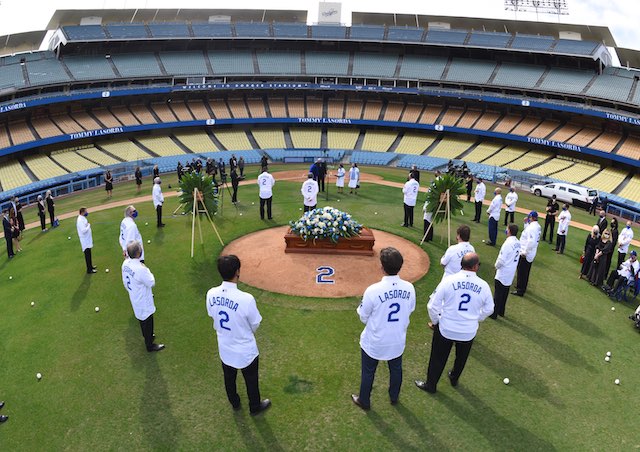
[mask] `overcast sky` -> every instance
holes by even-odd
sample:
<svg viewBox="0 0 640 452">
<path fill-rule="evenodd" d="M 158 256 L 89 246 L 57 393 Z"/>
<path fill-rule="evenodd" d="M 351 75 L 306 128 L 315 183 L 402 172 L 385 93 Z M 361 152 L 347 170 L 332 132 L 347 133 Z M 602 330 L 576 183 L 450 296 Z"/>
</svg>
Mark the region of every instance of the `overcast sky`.
<svg viewBox="0 0 640 452">
<path fill-rule="evenodd" d="M 56 9 L 179 8 L 204 8 L 219 9 L 232 8 L 309 9 L 308 21 L 313 22 L 317 20 L 318 0 L 236 0 L 232 2 L 211 0 L 15 0 L 0 0 L 0 35 L 35 30 L 41 30 L 45 28 L 51 16 Z M 349 24 L 351 11 L 444 15 L 475 17 L 504 18 L 514 19 L 513 11 L 505 11 L 503 0 L 346 0 L 342 2 L 342 21 Z M 569 7 L 569 15 L 560 17 L 561 22 L 589 25 L 604 25 L 610 28 L 618 46 L 640 50 L 640 0 L 566 0 Z M 536 20 L 535 13 L 518 13 L 517 18 L 521 20 Z M 540 21 L 557 22 L 557 16 L 540 15 Z"/>
</svg>

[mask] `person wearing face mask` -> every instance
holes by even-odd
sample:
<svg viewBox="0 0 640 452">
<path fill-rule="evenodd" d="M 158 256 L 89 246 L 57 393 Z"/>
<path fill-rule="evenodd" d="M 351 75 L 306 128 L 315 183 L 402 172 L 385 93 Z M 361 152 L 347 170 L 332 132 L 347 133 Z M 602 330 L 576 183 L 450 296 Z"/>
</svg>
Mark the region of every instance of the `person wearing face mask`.
<svg viewBox="0 0 640 452">
<path fill-rule="evenodd" d="M 631 221 L 627 221 L 626 226 L 619 234 L 617 241 L 618 248 L 617 249 L 618 254 L 617 267 L 615 268 L 619 268 L 621 264 L 625 261 L 626 254 L 628 250 L 630 244 L 633 239 L 634 235 L 633 231 L 631 228 Z"/>
<path fill-rule="evenodd" d="M 637 251 L 632 251 L 628 260 L 623 262 L 619 267 L 619 269 L 611 272 L 606 284 L 601 288 L 611 296 L 614 294 L 619 286 L 633 280 L 640 269 L 640 264 L 637 259 Z"/>
<path fill-rule="evenodd" d="M 97 267 L 93 266 L 91 253 L 93 245 L 91 226 L 87 219 L 89 213 L 85 207 L 80 207 L 76 223 L 77 227 L 77 231 L 81 246 L 85 256 L 86 270 L 87 274 L 92 274 L 97 272 Z"/>
<path fill-rule="evenodd" d="M 558 221 L 558 225 L 556 246 L 555 251 L 559 254 L 563 254 L 565 246 L 567 233 L 571 219 L 571 215 L 569 211 L 569 205 L 565 203 L 559 216 Z"/>
<path fill-rule="evenodd" d="M 494 197 L 487 211 L 488 216 L 489 215 L 488 227 L 489 241 L 485 244 L 492 246 L 496 246 L 498 224 L 502 203 L 501 188 L 496 188 L 494 192 Z"/>
<path fill-rule="evenodd" d="M 505 217 L 504 224 L 505 228 L 509 223 L 514 223 L 514 217 L 516 208 L 516 204 L 518 200 L 518 196 L 516 192 L 515 187 L 511 186 L 508 193 L 505 197 Z"/>
<path fill-rule="evenodd" d="M 153 182 L 154 182 L 152 192 L 152 196 L 154 207 L 156 211 L 157 215 L 157 228 L 163 227 L 166 225 L 162 221 L 162 208 L 164 199 L 161 187 L 161 181 L 159 177 L 156 177 Z"/>
<path fill-rule="evenodd" d="M 608 267 L 607 258 L 611 256 L 613 248 L 609 230 L 602 231 L 602 233 L 600 242 L 596 245 L 596 250 L 594 254 L 594 259 L 589 274 L 589 280 L 592 285 L 599 287 L 602 285 L 603 281 L 607 274 Z"/>
<path fill-rule="evenodd" d="M 556 199 L 555 193 L 550 200 L 549 198 L 546 208 L 546 214 L 545 221 L 544 230 L 542 234 L 542 241 L 546 241 L 547 230 L 549 230 L 549 243 L 553 245 L 553 233 L 557 216 L 560 209 L 559 205 Z"/>
<path fill-rule="evenodd" d="M 613 256 L 613 251 L 616 251 L 616 247 L 618 242 L 619 236 L 618 221 L 615 217 L 610 220 L 610 240 L 613 247 L 612 252 L 607 255 L 605 278 L 610 272 L 611 263 Z"/>
<path fill-rule="evenodd" d="M 607 229 L 608 223 L 608 222 L 606 218 L 606 214 L 604 210 L 600 210 L 598 220 L 596 224 L 598 226 L 599 230 L 599 231 L 603 231 Z"/>
<path fill-rule="evenodd" d="M 132 204 L 125 209 L 124 219 L 121 222 L 120 229 L 119 242 L 122 249 L 124 259 L 128 258 L 127 251 L 127 244 L 132 241 L 139 242 L 141 247 L 140 262 L 144 263 L 144 256 L 143 241 L 135 220 L 139 214 L 136 209 Z"/>
<path fill-rule="evenodd" d="M 517 224 L 509 224 L 505 231 L 507 238 L 501 248 L 498 256 L 494 265 L 496 270 L 494 285 L 494 301 L 495 307 L 494 312 L 489 316 L 495 320 L 499 316 L 504 317 L 507 299 L 509 294 L 509 290 L 515 276 L 518 264 L 520 252 L 520 242 L 517 238 L 518 228 Z"/>
</svg>

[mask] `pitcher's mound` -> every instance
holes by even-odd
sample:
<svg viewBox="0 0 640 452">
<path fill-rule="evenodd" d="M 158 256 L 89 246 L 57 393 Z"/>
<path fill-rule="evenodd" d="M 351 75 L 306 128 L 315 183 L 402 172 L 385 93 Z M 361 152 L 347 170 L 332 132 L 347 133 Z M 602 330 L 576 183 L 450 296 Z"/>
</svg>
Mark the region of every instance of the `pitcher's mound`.
<svg viewBox="0 0 640 452">
<path fill-rule="evenodd" d="M 403 254 L 404 264 L 400 273 L 401 278 L 413 282 L 424 276 L 428 271 L 430 263 L 428 255 L 416 244 L 392 234 L 377 230 L 373 230 L 375 238 L 374 256 L 344 256 L 309 254 L 284 254 L 285 245 L 284 236 L 289 227 L 285 226 L 256 232 L 245 236 L 232 242 L 223 250 L 223 254 L 236 254 L 242 262 L 240 277 L 242 282 L 255 287 L 274 292 L 292 295 L 312 297 L 333 298 L 352 296 L 361 296 L 366 288 L 373 283 L 379 281 L 383 275 L 379 258 L 379 251 L 388 245 L 396 248 Z"/>
</svg>

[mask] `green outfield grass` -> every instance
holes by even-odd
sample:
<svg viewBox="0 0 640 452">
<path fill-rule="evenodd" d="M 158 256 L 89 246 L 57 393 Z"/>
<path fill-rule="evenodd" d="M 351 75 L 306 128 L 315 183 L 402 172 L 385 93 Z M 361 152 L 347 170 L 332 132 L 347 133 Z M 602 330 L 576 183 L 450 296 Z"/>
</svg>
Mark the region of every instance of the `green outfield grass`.
<svg viewBox="0 0 640 452">
<path fill-rule="evenodd" d="M 452 388 L 444 377 L 435 396 L 417 390 L 412 380 L 425 378 L 431 338 L 426 307 L 428 298 L 443 274 L 438 262 L 446 247 L 446 230 L 437 224 L 434 242 L 424 246 L 432 261 L 431 271 L 416 284 L 418 303 L 409 328 L 400 405 L 390 406 L 387 394 L 388 370 L 379 366 L 370 412 L 364 413 L 351 403 L 350 394 L 358 391 L 360 372 L 359 335 L 363 328 L 355 312 L 359 298 L 325 299 L 320 287 L 316 298 L 285 296 L 241 285 L 255 296 L 264 320 L 257 334 L 262 395 L 273 400 L 272 409 L 256 418 L 249 416 L 242 378 L 238 378 L 243 410 L 235 413 L 226 400 L 215 335 L 203 301 L 207 290 L 221 282 L 213 263 L 222 249 L 211 230 L 191 260 L 189 256 L 191 225 L 189 216 L 169 217 L 178 200 L 170 197 L 165 205 L 165 229 L 157 230 L 152 202 L 135 203 L 141 214 L 137 221 L 145 241 L 146 262 L 156 277 L 156 336 L 168 349 L 148 355 L 119 273 L 122 259 L 117 239 L 123 208 L 91 213 L 91 207 L 107 203 L 104 190 L 98 189 L 57 200 L 58 214 L 89 206 L 95 246 L 92 252 L 100 273 L 86 276 L 74 219 L 63 221 L 58 229 L 42 234 L 38 228 L 26 231 L 22 252 L 10 262 L 0 257 L 0 359 L 0 399 L 8 402 L 2 412 L 11 418 L 0 426 L 0 447 L 4 450 L 522 450 L 626 450 L 640 447 L 633 430 L 637 411 L 638 334 L 627 317 L 636 306 L 616 304 L 586 282 L 578 280 L 580 254 L 587 232 L 570 228 L 565 255 L 556 255 L 549 245 L 541 242 L 525 298 L 510 297 L 505 320 L 483 322 L 458 388 Z M 359 195 L 336 195 L 332 185 L 329 203 L 321 195 L 319 206 L 329 204 L 349 212 L 363 224 L 418 242 L 422 236 L 420 195 L 414 230 L 400 227 L 403 213 L 401 189 L 363 182 Z M 226 243 L 255 230 L 283 225 L 299 216 L 302 203 L 299 183 L 278 181 L 274 190 L 274 222 L 259 220 L 257 186 L 240 187 L 238 211 L 228 204 L 215 221 Z M 472 224 L 473 204 L 464 203 L 464 215 L 455 217 L 452 225 L 469 224 L 482 264 L 479 274 L 493 286 L 493 264 L 499 250 L 480 243 L 487 238 L 486 216 L 481 225 Z M 543 211 L 547 201 L 522 192 L 518 206 Z M 113 201 L 135 197 L 134 182 L 116 184 Z M 407 171 L 361 168 L 400 182 Z M 573 219 L 590 225 L 594 219 L 584 212 L 574 211 Z M 164 188 L 175 183 L 172 176 L 164 176 Z M 603 361 L 607 350 L 613 352 L 611 363 Z M 27 222 L 36 221 L 35 213 L 27 211 Z M 146 180 L 143 195 L 150 195 L 150 182 Z M 250 167 L 247 176 L 255 178 L 258 169 Z"/>
</svg>

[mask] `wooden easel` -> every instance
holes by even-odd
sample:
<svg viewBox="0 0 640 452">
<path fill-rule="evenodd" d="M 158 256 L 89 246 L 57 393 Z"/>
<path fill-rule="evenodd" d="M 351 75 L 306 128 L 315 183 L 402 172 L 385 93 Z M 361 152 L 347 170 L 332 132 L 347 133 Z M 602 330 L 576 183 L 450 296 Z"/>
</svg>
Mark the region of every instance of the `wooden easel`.
<svg viewBox="0 0 640 452">
<path fill-rule="evenodd" d="M 208 211 L 204 202 L 202 193 L 196 188 L 194 188 L 193 196 L 192 221 L 191 251 L 191 259 L 194 255 L 195 231 L 195 224 L 198 223 L 198 226 L 201 244 L 204 244 L 201 224 L 200 215 L 198 214 L 205 213 L 216 235 L 222 246 L 224 246 L 224 243 Z"/>
<path fill-rule="evenodd" d="M 450 191 L 448 188 L 445 193 L 440 194 L 440 201 L 434 218 L 441 213 L 445 213 L 447 219 L 448 245 L 449 247 L 451 243 L 451 226 L 450 222 L 451 218 L 450 207 Z M 421 246 L 424 242 L 429 232 L 433 226 L 434 220 L 433 218 L 420 243 Z M 446 209 L 442 209 L 444 203 Z"/>
</svg>

